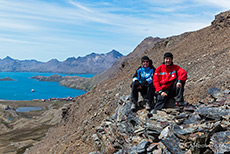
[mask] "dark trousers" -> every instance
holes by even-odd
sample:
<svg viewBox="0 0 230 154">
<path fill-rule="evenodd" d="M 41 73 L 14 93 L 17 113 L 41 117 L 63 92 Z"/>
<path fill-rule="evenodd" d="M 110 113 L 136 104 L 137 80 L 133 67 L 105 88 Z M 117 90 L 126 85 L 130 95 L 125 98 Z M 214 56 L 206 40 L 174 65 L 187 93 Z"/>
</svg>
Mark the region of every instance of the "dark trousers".
<svg viewBox="0 0 230 154">
<path fill-rule="evenodd" d="M 131 95 L 131 101 L 136 104 L 138 100 L 138 92 L 140 92 L 143 98 L 147 100 L 147 104 L 148 103 L 152 106 L 154 105 L 152 104 L 154 100 L 153 98 L 154 98 L 155 89 L 153 85 L 154 84 L 150 84 L 147 86 L 142 87 L 142 89 L 136 89 L 140 86 L 135 84 L 134 85 L 134 81 L 131 86 L 132 90 Z"/>
<path fill-rule="evenodd" d="M 182 87 L 181 88 L 177 88 L 176 85 L 178 81 L 177 79 L 172 86 L 167 90 L 164 90 L 162 91 L 167 93 L 167 96 L 165 97 L 163 97 L 159 94 L 157 94 L 157 100 L 156 104 L 154 108 L 154 110 L 161 110 L 163 107 L 164 109 L 164 107 L 170 98 L 174 98 L 175 96 L 175 101 L 178 102 L 184 102 L 183 94 L 184 92 L 184 87 L 185 83 L 182 83 Z"/>
</svg>

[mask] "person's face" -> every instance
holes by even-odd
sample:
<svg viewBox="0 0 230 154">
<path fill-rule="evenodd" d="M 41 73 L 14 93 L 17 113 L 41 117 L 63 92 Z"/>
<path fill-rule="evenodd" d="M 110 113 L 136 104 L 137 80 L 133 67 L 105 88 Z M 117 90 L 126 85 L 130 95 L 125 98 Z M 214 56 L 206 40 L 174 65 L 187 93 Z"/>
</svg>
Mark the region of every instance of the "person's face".
<svg viewBox="0 0 230 154">
<path fill-rule="evenodd" d="M 172 63 L 172 58 L 170 57 L 166 57 L 164 60 L 165 64 L 167 65 L 171 65 Z"/>
<path fill-rule="evenodd" d="M 149 65 L 149 61 L 147 60 L 143 60 L 142 63 L 145 68 L 147 68 Z"/>
</svg>

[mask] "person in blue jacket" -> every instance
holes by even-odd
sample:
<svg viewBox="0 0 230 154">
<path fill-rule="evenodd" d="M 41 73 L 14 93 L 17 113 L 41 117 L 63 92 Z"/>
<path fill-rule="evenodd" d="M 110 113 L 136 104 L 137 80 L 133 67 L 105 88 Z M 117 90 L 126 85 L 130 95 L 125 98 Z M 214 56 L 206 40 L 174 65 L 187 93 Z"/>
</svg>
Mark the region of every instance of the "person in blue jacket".
<svg viewBox="0 0 230 154">
<path fill-rule="evenodd" d="M 145 105 L 146 110 L 151 110 L 154 105 L 152 104 L 154 104 L 153 100 L 155 89 L 153 85 L 153 77 L 155 70 L 154 66 L 152 64 L 152 60 L 147 56 L 143 56 L 141 60 L 142 66 L 139 67 L 135 73 L 133 77 L 133 81 L 131 85 L 132 90 L 131 95 L 131 103 L 132 101 L 131 110 L 134 111 L 135 111 L 137 106 L 138 98 L 138 92 L 140 92 L 143 97 L 144 95 L 144 98 L 146 102 L 146 107 Z"/>
</svg>

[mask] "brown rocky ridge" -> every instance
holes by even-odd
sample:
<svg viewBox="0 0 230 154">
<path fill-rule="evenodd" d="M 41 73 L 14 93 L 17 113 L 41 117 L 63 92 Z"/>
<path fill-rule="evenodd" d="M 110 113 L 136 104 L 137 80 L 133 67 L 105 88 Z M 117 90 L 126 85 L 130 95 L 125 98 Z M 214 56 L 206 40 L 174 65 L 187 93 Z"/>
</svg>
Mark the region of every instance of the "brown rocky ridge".
<svg viewBox="0 0 230 154">
<path fill-rule="evenodd" d="M 37 153 L 56 153 L 60 154 L 85 153 L 89 153 L 96 150 L 95 147 L 95 138 L 91 137 L 98 131 L 98 128 L 105 119 L 112 116 L 115 112 L 119 98 L 130 94 L 130 84 L 132 81 L 132 76 L 135 71 L 140 65 L 140 60 L 143 55 L 148 55 L 153 61 L 155 67 L 159 66 L 162 62 L 163 58 L 163 53 L 170 50 L 174 56 L 174 63 L 177 64 L 183 68 L 188 72 L 188 79 L 185 86 L 185 100 L 190 104 L 196 105 L 201 99 L 204 104 L 208 103 L 207 93 L 208 89 L 214 86 L 222 90 L 229 89 L 230 75 L 229 65 L 230 63 L 230 28 L 229 17 L 230 11 L 227 11 L 216 16 L 215 19 L 210 26 L 194 32 L 189 32 L 176 36 L 172 36 L 164 39 L 160 39 L 157 41 L 150 37 L 145 39 L 138 45 L 134 51 L 122 59 L 119 66 L 113 65 L 108 71 L 109 78 L 100 82 L 87 93 L 76 98 L 76 100 L 71 106 L 67 113 L 67 116 L 56 127 L 49 129 L 46 137 L 41 142 L 26 150 L 26 154 Z"/>
</svg>

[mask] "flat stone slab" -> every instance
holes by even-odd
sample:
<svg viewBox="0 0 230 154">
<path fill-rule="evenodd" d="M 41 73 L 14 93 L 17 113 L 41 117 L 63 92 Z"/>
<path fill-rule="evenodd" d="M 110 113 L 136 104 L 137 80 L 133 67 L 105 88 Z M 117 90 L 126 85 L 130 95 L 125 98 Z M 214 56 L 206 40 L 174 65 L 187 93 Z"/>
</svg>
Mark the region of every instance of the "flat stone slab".
<svg viewBox="0 0 230 154">
<path fill-rule="evenodd" d="M 210 147 L 214 152 L 219 154 L 220 153 L 230 153 L 230 131 L 223 131 L 225 132 L 221 131 L 223 132 L 218 132 L 214 134 L 213 135 L 211 138 L 212 144 L 214 144 Z"/>
<path fill-rule="evenodd" d="M 214 97 L 214 98 L 218 98 L 223 96 L 223 92 L 219 89 L 215 87 L 211 87 L 213 88 L 208 89 L 208 93 Z"/>
<path fill-rule="evenodd" d="M 200 113 L 198 114 L 207 118 L 218 120 L 219 120 L 223 117 L 222 116 L 230 115 L 230 109 L 227 109 L 215 107 L 204 106 L 206 107 L 201 107 L 196 110 L 196 112 Z"/>
</svg>

